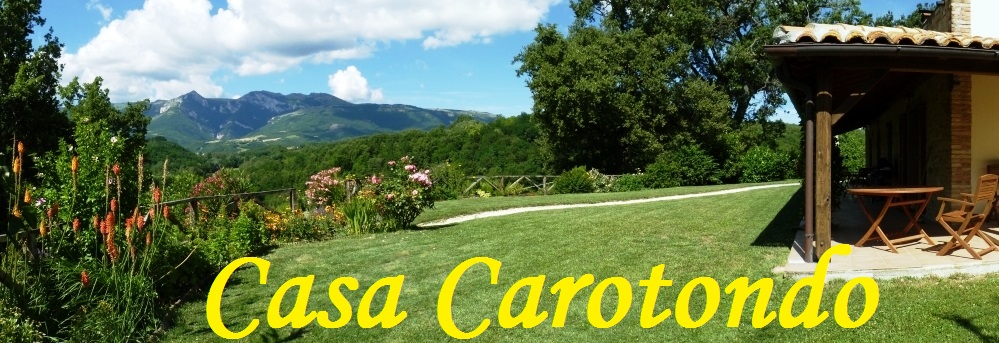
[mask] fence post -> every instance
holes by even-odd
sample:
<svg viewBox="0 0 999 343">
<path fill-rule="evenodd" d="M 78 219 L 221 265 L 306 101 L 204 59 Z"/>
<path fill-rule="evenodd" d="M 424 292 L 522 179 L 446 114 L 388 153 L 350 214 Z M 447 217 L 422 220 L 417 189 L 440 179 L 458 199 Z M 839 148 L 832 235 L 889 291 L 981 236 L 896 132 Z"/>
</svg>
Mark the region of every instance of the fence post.
<svg viewBox="0 0 999 343">
<path fill-rule="evenodd" d="M 293 213 L 295 211 L 296 197 L 296 191 L 293 187 L 289 192 L 290 211 Z"/>
<path fill-rule="evenodd" d="M 196 199 L 192 199 L 191 203 L 192 213 L 192 225 L 193 225 L 198 222 L 199 218 L 199 209 L 198 200 Z"/>
<path fill-rule="evenodd" d="M 543 176 L 542 187 L 543 191 L 543 195 L 548 195 L 548 187 L 547 176 Z"/>
</svg>

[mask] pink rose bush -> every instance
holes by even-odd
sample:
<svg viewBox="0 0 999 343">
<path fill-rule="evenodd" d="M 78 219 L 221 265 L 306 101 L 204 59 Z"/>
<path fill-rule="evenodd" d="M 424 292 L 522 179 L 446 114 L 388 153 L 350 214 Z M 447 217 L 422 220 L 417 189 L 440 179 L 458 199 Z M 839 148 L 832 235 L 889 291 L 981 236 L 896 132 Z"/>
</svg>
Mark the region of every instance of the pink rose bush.
<svg viewBox="0 0 999 343">
<path fill-rule="evenodd" d="M 342 212 L 349 224 L 354 217 L 362 218 L 373 217 L 377 228 L 387 231 L 393 231 L 408 227 L 423 210 L 433 207 L 434 203 L 431 191 L 433 184 L 429 169 L 422 170 L 407 156 L 395 161 L 388 161 L 385 165 L 385 170 L 375 175 L 361 177 L 363 186 L 359 192 L 348 201 L 343 179 L 339 177 L 340 168 L 332 168 L 313 175 L 307 183 L 306 195 L 310 205 L 320 208 L 330 206 L 336 211 Z M 361 203 L 373 203 L 374 206 L 361 206 Z M 355 228 L 351 231 L 365 232 Z"/>
<path fill-rule="evenodd" d="M 339 174 L 342 168 L 334 167 L 329 169 L 321 171 L 311 176 L 309 181 L 306 184 L 306 190 L 305 195 L 310 205 L 318 207 L 335 206 L 335 204 L 343 202 L 346 198 L 346 190 L 344 184 L 345 180 L 342 180 Z"/>
<path fill-rule="evenodd" d="M 382 221 L 382 225 L 385 229 L 390 231 L 402 229 L 409 226 L 422 211 L 433 207 L 434 201 L 431 195 L 432 182 L 428 171 L 420 172 L 416 165 L 412 162 L 409 156 L 398 159 L 398 163 L 391 161 L 387 164 L 387 169 L 378 179 L 380 183 L 370 183 L 365 186 L 365 190 L 374 196 L 376 208 Z M 405 165 L 400 169 L 398 165 Z M 372 179 L 378 177 L 373 175 Z"/>
</svg>

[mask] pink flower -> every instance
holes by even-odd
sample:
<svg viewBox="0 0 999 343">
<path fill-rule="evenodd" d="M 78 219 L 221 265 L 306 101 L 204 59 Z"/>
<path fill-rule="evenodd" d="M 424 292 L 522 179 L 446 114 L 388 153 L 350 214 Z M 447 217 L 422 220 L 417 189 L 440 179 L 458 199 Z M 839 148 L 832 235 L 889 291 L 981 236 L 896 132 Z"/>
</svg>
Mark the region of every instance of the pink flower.
<svg viewBox="0 0 999 343">
<path fill-rule="evenodd" d="M 422 173 L 427 174 L 428 174 L 428 175 L 432 172 L 428 169 L 427 169 Z"/>
<path fill-rule="evenodd" d="M 416 166 L 411 164 L 409 164 L 405 166 L 405 170 L 409 172 L 413 172 L 416 171 Z"/>
<path fill-rule="evenodd" d="M 392 160 L 394 161 L 388 161 L 387 163 L 390 167 L 394 167 L 396 165 L 396 161 Z"/>
<path fill-rule="evenodd" d="M 385 195 L 385 196 L 387 200 L 391 200 L 395 197 L 393 193 L 389 193 Z"/>
<path fill-rule="evenodd" d="M 372 184 L 379 184 L 381 183 L 381 179 L 380 179 L 376 176 L 372 175 L 374 176 L 371 176 L 370 180 Z"/>
</svg>

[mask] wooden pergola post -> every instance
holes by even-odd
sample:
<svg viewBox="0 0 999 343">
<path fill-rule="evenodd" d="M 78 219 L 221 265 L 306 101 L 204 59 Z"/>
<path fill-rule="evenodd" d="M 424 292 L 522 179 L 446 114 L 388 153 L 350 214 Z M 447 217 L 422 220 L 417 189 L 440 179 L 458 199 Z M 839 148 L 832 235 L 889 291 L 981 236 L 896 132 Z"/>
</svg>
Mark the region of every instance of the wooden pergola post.
<svg viewBox="0 0 999 343">
<path fill-rule="evenodd" d="M 804 256 L 805 262 L 811 263 L 815 261 L 814 257 L 815 227 L 815 163 L 815 106 L 814 99 L 809 99 L 805 105 L 805 171 L 804 175 L 805 201 L 805 233 Z"/>
<path fill-rule="evenodd" d="M 828 68 L 822 68 L 818 72 L 816 92 L 815 149 L 815 245 L 816 255 L 821 256 L 831 247 L 832 177 L 832 120 L 831 116 L 832 108 L 832 71 Z"/>
</svg>

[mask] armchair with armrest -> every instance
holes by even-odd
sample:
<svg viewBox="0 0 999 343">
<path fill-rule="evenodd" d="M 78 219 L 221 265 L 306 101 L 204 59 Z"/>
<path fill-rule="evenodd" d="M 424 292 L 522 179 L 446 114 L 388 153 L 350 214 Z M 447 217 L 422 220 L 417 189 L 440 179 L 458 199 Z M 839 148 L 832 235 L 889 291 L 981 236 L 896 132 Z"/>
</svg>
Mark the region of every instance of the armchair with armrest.
<svg viewBox="0 0 999 343">
<path fill-rule="evenodd" d="M 937 198 L 942 202 L 936 219 L 941 225 L 953 238 L 936 255 L 941 256 L 955 249 L 964 248 L 976 259 L 982 259 L 981 255 L 999 249 L 995 242 L 980 229 L 995 205 L 996 190 L 999 185 L 999 176 L 992 174 L 986 174 L 981 177 L 975 193 L 971 194 L 962 194 L 963 200 L 941 197 Z M 969 243 L 974 237 L 978 237 L 985 241 L 988 247 L 982 250 L 974 250 Z M 948 205 L 953 206 L 951 211 L 946 211 Z M 958 228 L 954 228 L 951 224 L 960 224 Z"/>
</svg>

